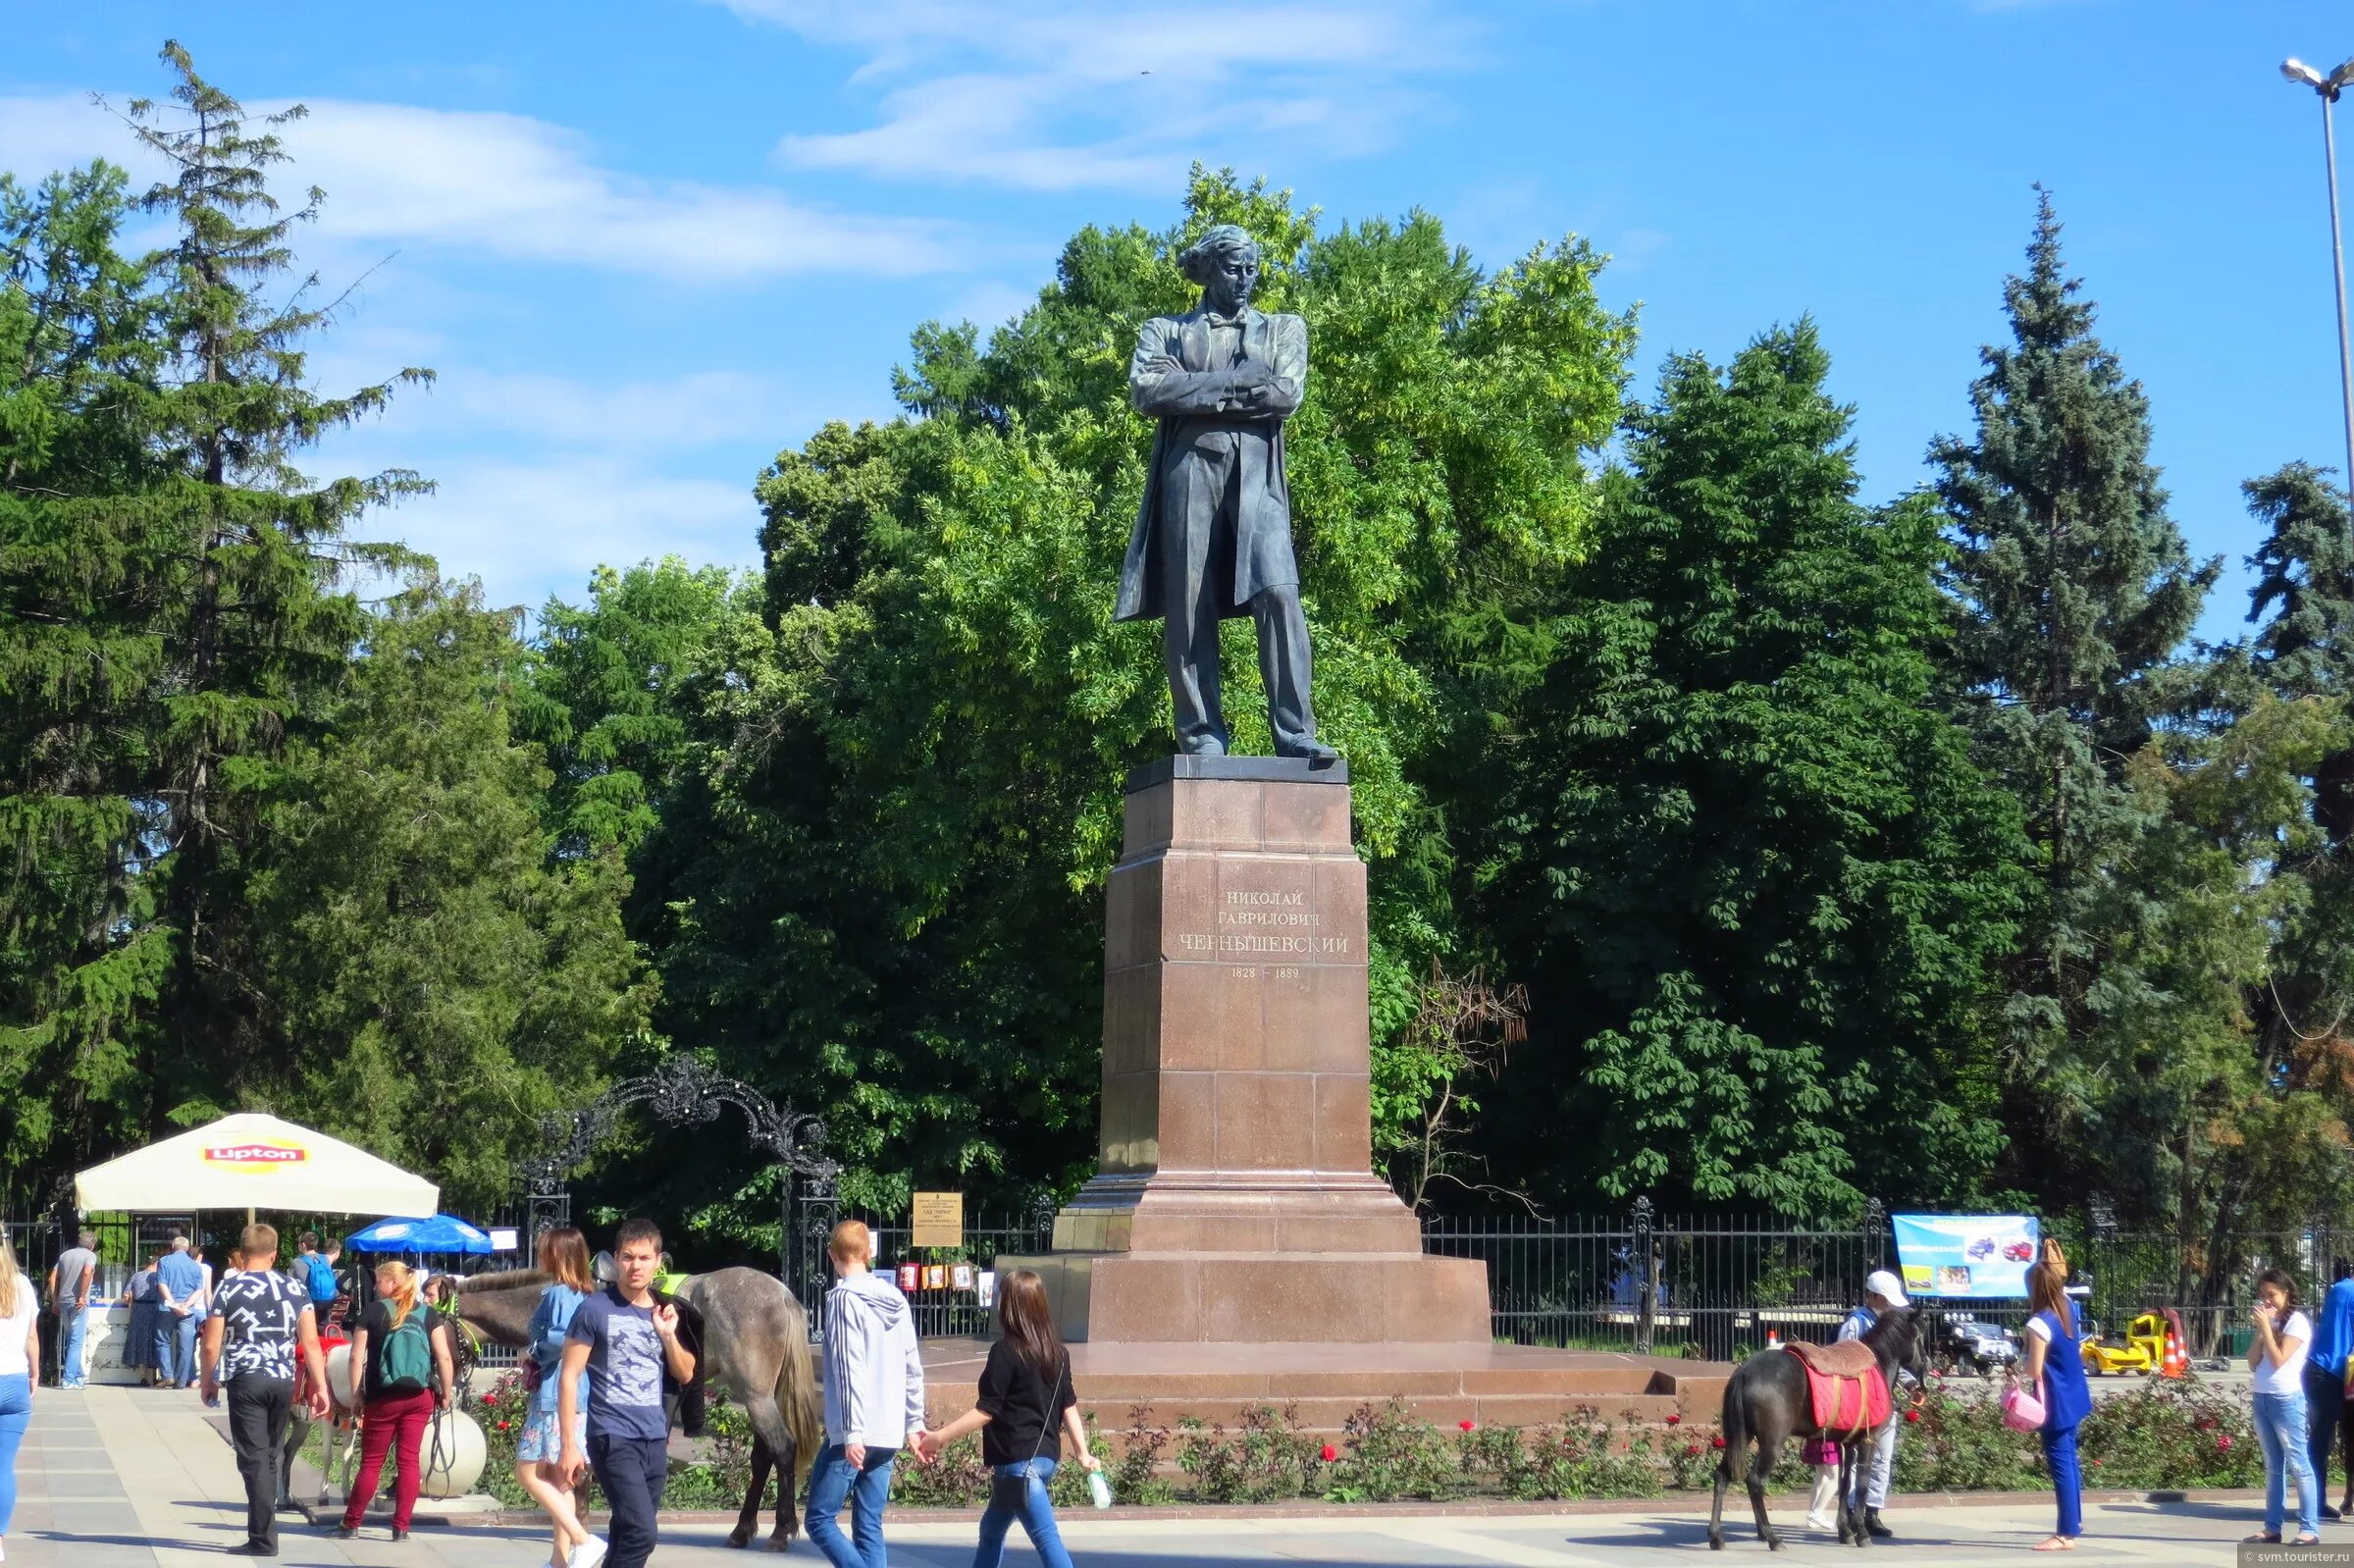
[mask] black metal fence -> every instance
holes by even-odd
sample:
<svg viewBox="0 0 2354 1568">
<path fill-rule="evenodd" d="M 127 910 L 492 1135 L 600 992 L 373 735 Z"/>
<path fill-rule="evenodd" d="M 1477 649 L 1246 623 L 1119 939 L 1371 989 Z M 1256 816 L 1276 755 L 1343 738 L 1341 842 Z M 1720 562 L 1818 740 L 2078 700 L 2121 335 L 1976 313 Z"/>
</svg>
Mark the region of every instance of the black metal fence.
<svg viewBox="0 0 2354 1568">
<path fill-rule="evenodd" d="M 1645 1199 L 1621 1215 L 1569 1217 L 1558 1220 L 1438 1218 L 1425 1225 L 1425 1248 L 1434 1254 L 1480 1259 L 1489 1269 L 1494 1336 L 1514 1343 L 1728 1359 L 1772 1337 L 1828 1340 L 1861 1294 L 1863 1279 L 1872 1269 L 1892 1266 L 1886 1217 L 1874 1209 L 1854 1228 L 1827 1228 L 1768 1216 L 1658 1216 Z"/>
<path fill-rule="evenodd" d="M 1483 1260 L 1489 1267 L 1493 1333 L 1513 1343 L 1731 1359 L 1769 1339 L 1830 1339 L 1875 1269 L 1898 1267 L 1890 1226 L 1875 1204 L 1853 1227 L 1826 1227 L 1767 1216 L 1663 1217 L 1641 1199 L 1622 1214 L 1552 1219 L 1439 1217 L 1425 1224 L 1426 1251 Z M 2171 1309 L 2180 1316 L 2194 1357 L 2240 1354 L 2257 1274 L 2266 1267 L 2283 1267 L 2299 1280 L 2304 1300 L 2316 1299 L 2342 1261 L 2354 1262 L 2354 1225 L 2331 1217 L 2289 1229 L 2241 1231 L 2223 1226 L 2185 1234 L 2135 1232 L 2065 1222 L 2049 1228 L 2063 1240 L 2093 1331 L 2117 1337 L 2136 1315 Z M 1973 1302 L 1954 1310 L 2016 1329 L 2027 1315 L 2024 1302 Z"/>
</svg>

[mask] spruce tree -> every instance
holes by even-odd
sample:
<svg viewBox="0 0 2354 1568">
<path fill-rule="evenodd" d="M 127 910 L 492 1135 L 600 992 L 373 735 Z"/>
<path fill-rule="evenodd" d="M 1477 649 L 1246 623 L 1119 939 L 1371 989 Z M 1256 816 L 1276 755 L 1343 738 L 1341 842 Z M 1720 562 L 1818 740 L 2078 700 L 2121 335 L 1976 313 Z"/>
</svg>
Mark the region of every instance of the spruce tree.
<svg viewBox="0 0 2354 1568">
<path fill-rule="evenodd" d="M 2354 699 L 2354 538 L 2344 495 L 2311 464 L 2293 463 L 2242 486 L 2252 511 L 2268 530 L 2249 563 L 2258 573 L 2248 619 L 2262 624 L 2250 650 L 2267 686 L 2280 696 Z M 2340 751 L 2324 758 L 2315 780 L 2314 810 L 2334 855 L 2343 856 L 2354 833 L 2354 752 Z"/>
<path fill-rule="evenodd" d="M 128 417 L 139 394 L 125 374 L 144 332 L 139 269 L 117 248 L 127 205 L 124 174 L 99 163 L 27 188 L 0 174 L 0 1176 L 15 1186 L 23 1174 L 52 1168 L 51 1150 L 93 1147 L 133 1123 L 145 1104 L 135 1061 L 152 1035 L 152 1008 L 168 976 L 172 948 L 144 869 L 169 829 L 151 784 L 170 652 L 164 628 L 178 542 L 148 513 L 116 505 L 116 496 L 143 470 L 143 454 Z M 26 1189 L 17 1201 L 29 1208 L 50 1195 Z"/>
<path fill-rule="evenodd" d="M 299 104 L 251 125 L 237 100 L 198 76 L 186 49 L 168 41 L 161 56 L 175 77 L 171 108 L 143 98 L 126 105 L 136 139 L 170 171 L 139 203 L 176 230 L 174 241 L 148 258 L 150 324 L 136 419 L 143 472 L 117 503 L 175 536 L 180 552 L 167 625 L 176 662 L 163 702 L 152 794 L 166 811 L 156 871 L 175 954 L 161 1035 L 148 1062 L 158 1119 L 191 1120 L 217 1111 L 216 1087 L 250 1072 L 268 1044 L 256 1021 L 252 943 L 240 890 L 262 792 L 288 737 L 313 732 L 364 628 L 350 574 L 397 567 L 401 551 L 348 541 L 344 529 L 366 509 L 430 488 L 408 471 L 314 482 L 294 462 L 321 435 L 382 409 L 396 382 L 426 382 L 431 373 L 414 369 L 343 396 L 323 396 L 306 383 L 306 344 L 329 320 L 310 277 L 284 303 L 271 298 L 291 273 L 290 234 L 316 215 L 323 191 L 290 212 L 272 194 L 270 173 L 288 159 L 275 128 L 303 116 Z"/>
<path fill-rule="evenodd" d="M 1548 629 L 1553 662 L 1498 763 L 1510 771 L 1508 809 L 1487 853 L 1492 877 L 1482 908 L 1529 976 L 1532 1039 L 1494 1101 L 1525 1138 L 1514 1174 L 1549 1196 L 1573 1201 L 1592 1191 L 1823 1215 L 1853 1214 L 1863 1196 L 1962 1198 L 1998 1145 L 1989 1079 L 1960 1047 L 1985 962 L 2010 933 L 2014 819 L 1969 761 L 1965 736 L 1931 706 L 1928 643 L 1938 627 L 1935 519 L 1917 502 L 1874 512 L 1857 502 L 1849 411 L 1824 393 L 1828 359 L 1810 324 L 1762 336 L 1722 369 L 1694 354 L 1670 361 L 1656 399 L 1629 419 L 1626 472 L 1612 475 L 1590 560 L 1569 581 L 1571 609 Z"/>
<path fill-rule="evenodd" d="M 1974 439 L 1941 438 L 1929 449 L 1954 547 L 1947 585 L 1956 604 L 1952 672 L 1982 762 L 2020 805 L 2029 844 L 2028 865 L 2040 883 L 2018 949 L 2008 962 L 1997 1025 L 2010 1090 L 2007 1176 L 2028 1187 L 2080 1197 L 2087 1174 L 2071 1167 L 2072 1130 L 2096 1111 L 2107 1079 L 2084 1051 L 2099 1006 L 2124 1006 L 2142 982 L 2107 957 L 2114 949 L 2104 880 L 2150 823 L 2122 775 L 2164 713 L 2164 672 L 2192 626 L 2221 560 L 2191 561 L 2151 459 L 2147 397 L 2094 334 L 2095 309 L 2064 268 L 2058 219 L 2042 187 L 2027 272 L 2005 285 L 2013 342 L 1982 349 L 1983 375 L 1973 384 Z"/>
</svg>

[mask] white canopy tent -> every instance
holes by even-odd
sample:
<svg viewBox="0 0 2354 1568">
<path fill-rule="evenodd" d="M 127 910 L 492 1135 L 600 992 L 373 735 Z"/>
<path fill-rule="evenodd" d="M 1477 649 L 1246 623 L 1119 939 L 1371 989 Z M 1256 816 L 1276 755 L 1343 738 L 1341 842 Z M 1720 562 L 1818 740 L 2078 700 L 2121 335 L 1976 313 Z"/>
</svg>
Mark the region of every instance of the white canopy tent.
<svg viewBox="0 0 2354 1568">
<path fill-rule="evenodd" d="M 438 1186 L 345 1142 L 265 1114 L 235 1114 L 79 1173 L 77 1178 L 77 1206 L 83 1211 L 170 1212 L 269 1209 L 426 1218 L 439 1212 Z"/>
</svg>

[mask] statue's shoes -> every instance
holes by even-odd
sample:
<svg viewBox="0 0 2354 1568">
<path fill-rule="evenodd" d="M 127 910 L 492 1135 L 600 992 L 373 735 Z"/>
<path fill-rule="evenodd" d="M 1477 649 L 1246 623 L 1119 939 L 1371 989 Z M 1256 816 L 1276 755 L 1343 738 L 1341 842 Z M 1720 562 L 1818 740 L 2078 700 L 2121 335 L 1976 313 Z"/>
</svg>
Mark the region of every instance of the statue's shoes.
<svg viewBox="0 0 2354 1568">
<path fill-rule="evenodd" d="M 1338 759 L 1338 753 L 1333 748 L 1318 742 L 1313 742 L 1297 750 L 1279 751 L 1278 755 L 1308 760 L 1313 764 L 1327 764 Z"/>
</svg>

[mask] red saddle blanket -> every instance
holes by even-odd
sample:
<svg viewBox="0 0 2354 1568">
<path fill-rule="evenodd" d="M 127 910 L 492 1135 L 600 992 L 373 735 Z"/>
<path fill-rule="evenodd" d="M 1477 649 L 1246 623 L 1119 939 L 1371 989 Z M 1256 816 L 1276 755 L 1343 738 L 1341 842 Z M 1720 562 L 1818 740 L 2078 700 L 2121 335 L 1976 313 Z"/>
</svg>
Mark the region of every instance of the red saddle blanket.
<svg viewBox="0 0 2354 1568">
<path fill-rule="evenodd" d="M 1824 1437 L 1843 1439 L 1877 1430 L 1889 1420 L 1892 1410 L 1891 1392 L 1870 1349 L 1857 1341 L 1842 1341 L 1828 1346 L 1795 1342 L 1785 1346 L 1805 1368 L 1813 1416 Z"/>
</svg>

